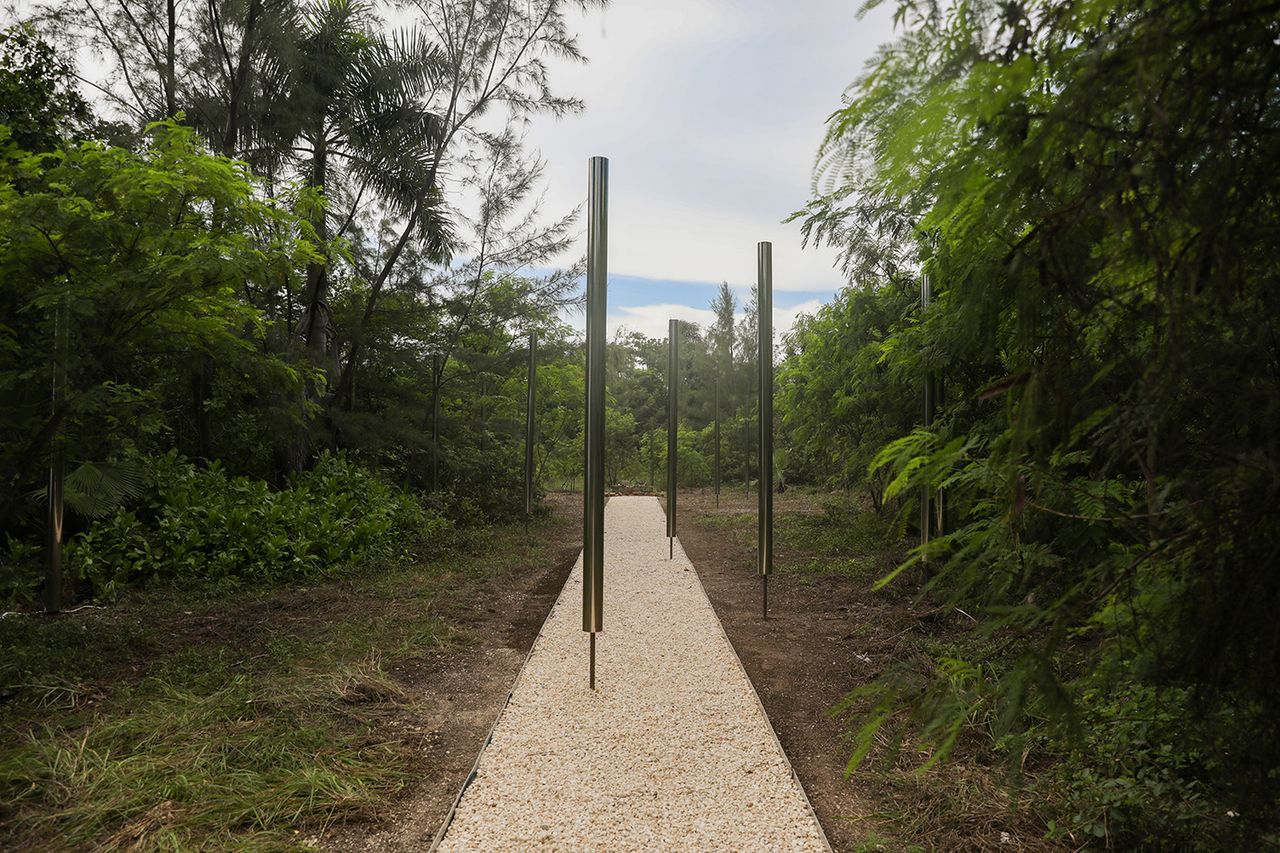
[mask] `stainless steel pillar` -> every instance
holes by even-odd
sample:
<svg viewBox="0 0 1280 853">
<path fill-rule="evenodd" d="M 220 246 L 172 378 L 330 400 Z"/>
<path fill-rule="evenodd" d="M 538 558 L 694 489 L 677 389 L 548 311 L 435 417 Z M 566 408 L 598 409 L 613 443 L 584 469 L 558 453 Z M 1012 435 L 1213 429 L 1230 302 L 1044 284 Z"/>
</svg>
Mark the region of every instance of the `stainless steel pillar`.
<svg viewBox="0 0 1280 853">
<path fill-rule="evenodd" d="M 432 492 L 438 491 L 439 453 L 439 403 L 441 375 L 440 354 L 432 353 L 432 375 L 433 379 L 432 396 L 432 451 L 431 474 Z"/>
<path fill-rule="evenodd" d="M 679 333 L 680 327 L 678 319 L 669 319 L 668 400 L 668 434 L 666 500 L 667 532 L 669 540 L 669 559 L 673 559 L 674 538 L 677 534 L 676 522 L 678 478 L 678 441 Z"/>
<path fill-rule="evenodd" d="M 932 496 L 930 486 L 926 484 L 921 488 L 920 501 L 920 538 L 922 549 L 930 540 L 932 524 Z M 934 375 L 927 371 L 923 378 L 923 425 L 926 430 L 932 426 L 935 405 L 934 400 Z M 921 271 L 921 296 L 922 316 L 927 313 L 932 300 L 931 280 L 927 272 Z M 922 553 L 921 559 L 923 563 L 929 563 L 927 553 Z"/>
<path fill-rule="evenodd" d="M 758 567 L 762 580 L 762 617 L 768 619 L 768 579 L 773 567 L 773 357 L 772 330 L 772 246 L 770 242 L 759 242 L 758 247 L 758 304 L 759 426 L 760 432 L 759 449 Z"/>
<path fill-rule="evenodd" d="M 715 506 L 718 510 L 720 503 L 721 475 L 720 403 L 720 394 L 719 375 L 714 378 L 714 429 L 713 484 L 715 500 Z"/>
<path fill-rule="evenodd" d="M 536 362 L 537 334 L 535 330 L 529 334 L 525 444 L 525 497 L 526 519 L 532 516 L 534 501 L 534 458 L 536 421 L 535 416 L 536 394 Z"/>
<path fill-rule="evenodd" d="M 65 437 L 63 431 L 59 426 L 52 441 L 47 496 L 46 571 L 43 595 L 45 612 L 56 613 L 61 611 L 63 594 L 63 577 L 62 542 L 64 509 Z M 69 335 L 69 307 L 64 299 L 55 310 L 53 374 L 51 393 L 51 416 L 57 419 L 64 404 Z"/>
<path fill-rule="evenodd" d="M 606 304 L 607 296 L 607 227 L 608 159 L 594 156 L 590 161 L 589 174 L 586 316 L 586 401 L 584 495 L 583 602 L 583 630 L 590 633 L 590 686 L 594 689 L 595 653 L 595 633 L 603 629 L 604 510 L 605 384 Z"/>
</svg>

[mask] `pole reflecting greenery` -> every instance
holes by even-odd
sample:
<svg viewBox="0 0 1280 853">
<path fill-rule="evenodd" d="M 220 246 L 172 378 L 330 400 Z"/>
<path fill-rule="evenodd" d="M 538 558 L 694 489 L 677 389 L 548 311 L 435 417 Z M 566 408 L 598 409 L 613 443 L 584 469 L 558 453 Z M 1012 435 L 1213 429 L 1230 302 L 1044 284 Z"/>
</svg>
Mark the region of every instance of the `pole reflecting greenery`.
<svg viewBox="0 0 1280 853">
<path fill-rule="evenodd" d="M 62 549 L 64 506 L 65 453 L 65 437 L 60 427 L 52 440 L 47 496 L 46 573 L 43 594 L 45 612 L 56 613 L 61 611 L 63 594 L 63 558 Z M 51 419 L 56 423 L 60 418 L 60 411 L 65 403 L 66 366 L 69 346 L 69 312 L 65 296 L 54 310 L 54 351 L 51 396 Z"/>
<path fill-rule="evenodd" d="M 930 487 L 927 483 L 921 487 L 920 502 L 920 540 L 922 549 L 929 543 L 932 523 L 932 496 Z M 923 377 L 923 427 L 929 430 L 933 421 L 935 404 L 934 397 L 934 375 L 926 371 Z M 927 272 L 921 272 L 921 303 L 922 313 L 927 312 L 932 300 L 932 287 L 930 277 Z M 928 562 L 927 552 L 922 552 L 921 559 L 924 564 Z"/>
<path fill-rule="evenodd" d="M 718 510 L 720 504 L 721 476 L 721 449 L 720 426 L 720 383 L 718 374 L 714 380 L 714 431 L 713 482 L 715 506 Z"/>
<path fill-rule="evenodd" d="M 432 492 L 438 491 L 439 485 L 438 479 L 439 465 L 439 407 L 441 370 L 439 353 L 432 353 L 432 360 L 432 443 L 431 484 Z"/>
<path fill-rule="evenodd" d="M 679 341 L 680 321 L 676 319 L 669 319 L 668 356 L 668 434 L 666 502 L 667 532 L 669 540 L 669 558 L 673 558 L 674 538 L 677 534 L 676 522 L 678 477 L 678 433 Z"/>
<path fill-rule="evenodd" d="M 608 159 L 594 156 L 590 161 L 589 178 L 586 313 L 586 419 L 584 465 L 583 630 L 591 633 L 590 683 L 594 688 L 594 634 L 603 629 L 605 391 L 605 358 L 607 291 L 607 205 Z"/>
<path fill-rule="evenodd" d="M 759 444 L 758 571 L 762 578 L 762 615 L 767 618 L 768 577 L 773 571 L 773 352 L 772 339 L 772 246 L 770 242 L 759 242 L 758 247 L 758 348 Z"/>
<path fill-rule="evenodd" d="M 534 502 L 534 453 L 535 443 L 536 366 L 537 332 L 531 331 L 529 337 L 525 439 L 525 502 L 526 518 L 532 517 Z"/>
</svg>

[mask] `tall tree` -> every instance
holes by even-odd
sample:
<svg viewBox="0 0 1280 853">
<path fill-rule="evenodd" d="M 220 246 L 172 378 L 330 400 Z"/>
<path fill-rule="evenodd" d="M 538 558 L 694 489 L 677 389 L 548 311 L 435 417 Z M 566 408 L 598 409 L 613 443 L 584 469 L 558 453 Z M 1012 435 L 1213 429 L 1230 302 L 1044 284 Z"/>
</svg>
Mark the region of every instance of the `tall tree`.
<svg viewBox="0 0 1280 853">
<path fill-rule="evenodd" d="M 737 299 L 726 282 L 722 282 L 716 296 L 709 306 L 716 316 L 708 332 L 708 343 L 715 362 L 717 376 L 723 384 L 730 377 L 737 346 Z"/>
</svg>

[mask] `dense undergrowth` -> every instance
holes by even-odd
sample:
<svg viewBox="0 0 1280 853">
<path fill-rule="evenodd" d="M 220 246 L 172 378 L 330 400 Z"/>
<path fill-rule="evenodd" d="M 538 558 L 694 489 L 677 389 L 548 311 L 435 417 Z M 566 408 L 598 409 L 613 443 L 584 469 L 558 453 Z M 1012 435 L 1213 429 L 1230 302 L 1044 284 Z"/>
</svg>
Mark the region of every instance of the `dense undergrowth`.
<svg viewBox="0 0 1280 853">
<path fill-rule="evenodd" d="M 171 453 L 148 461 L 141 474 L 137 498 L 100 518 L 86 521 L 83 530 L 70 538 L 66 546 L 66 567 L 78 582 L 81 598 L 110 599 L 126 588 L 182 581 L 227 586 L 276 584 L 319 579 L 380 566 L 445 545 L 455 524 L 440 511 L 447 508 L 476 520 L 476 510 L 436 498 L 437 509 L 428 509 L 419 497 L 391 485 L 340 456 L 322 454 L 311 469 L 290 479 L 286 487 L 276 490 L 261 480 L 231 476 L 216 462 L 202 468 Z M 0 577 L 0 597 L 23 603 L 31 600 L 42 579 L 37 551 L 11 539 Z"/>
<path fill-rule="evenodd" d="M 1266 724 L 1255 707 L 1212 708 L 1199 701 L 1186 686 L 1145 684 L 1124 670 L 1100 672 L 1092 667 L 1097 639 L 1086 635 L 1068 638 L 1046 662 L 1057 679 L 1080 690 L 1065 721 L 1034 699 L 1013 709 L 998 688 L 1003 680 L 1020 676 L 1028 646 L 1044 641 L 1044 634 L 985 628 L 960 603 L 939 594 L 920 565 L 911 566 L 895 584 L 879 584 L 916 544 L 899 519 L 874 510 L 864 496 L 798 496 L 779 505 L 777 542 L 786 555 L 778 570 L 806 584 L 840 576 L 865 585 L 867 600 L 883 608 L 880 618 L 903 634 L 882 678 L 857 688 L 833 711 L 848 716 L 853 754 L 850 775 L 871 774 L 888 787 L 905 787 L 933 798 L 964 797 L 976 774 L 1016 798 L 1046 838 L 1074 849 L 1133 847 L 1160 849 L 1247 849 L 1271 817 L 1264 805 L 1252 817 L 1240 811 L 1260 782 L 1230 773 L 1238 754 L 1248 751 Z M 885 816 L 886 829 L 903 844 L 931 842 L 918 820 Z M 744 544 L 755 541 L 752 515 L 711 515 L 701 521 L 726 528 Z"/>
</svg>

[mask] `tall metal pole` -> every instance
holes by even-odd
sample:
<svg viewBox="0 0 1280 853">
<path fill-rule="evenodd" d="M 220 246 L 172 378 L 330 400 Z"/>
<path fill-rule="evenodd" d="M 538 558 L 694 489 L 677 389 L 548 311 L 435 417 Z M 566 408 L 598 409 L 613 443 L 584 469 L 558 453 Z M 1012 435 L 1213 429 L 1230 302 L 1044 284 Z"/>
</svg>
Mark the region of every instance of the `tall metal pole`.
<svg viewBox="0 0 1280 853">
<path fill-rule="evenodd" d="M 932 498 L 930 486 L 926 483 L 921 489 L 920 502 L 920 538 L 922 550 L 929 544 L 932 524 Z M 934 413 L 934 375 L 930 372 L 926 372 L 923 378 L 923 427 L 928 430 L 932 425 Z M 921 294 L 922 316 L 927 312 L 932 300 L 932 288 L 929 273 L 921 271 Z M 927 551 L 922 551 L 921 559 L 923 563 L 929 563 Z"/>
<path fill-rule="evenodd" d="M 595 689 L 595 634 L 603 628 L 604 527 L 605 355 L 607 280 L 607 225 L 608 159 L 601 157 L 591 157 L 589 167 L 589 178 L 586 315 L 586 407 L 584 497 L 583 599 L 583 630 L 590 633 L 589 648 L 589 685 Z"/>
<path fill-rule="evenodd" d="M 674 551 L 674 538 L 677 534 L 676 522 L 678 478 L 677 460 L 678 456 L 677 436 L 678 424 L 678 396 L 679 378 L 678 374 L 679 344 L 679 319 L 669 319 L 668 401 L 668 435 L 666 501 L 667 533 L 669 540 L 669 559 L 673 559 Z"/>
<path fill-rule="evenodd" d="M 439 406 L 441 370 L 440 365 L 440 357 L 439 353 L 432 353 L 432 375 L 433 379 L 432 402 L 432 463 L 431 474 L 432 492 L 438 491 L 439 433 Z"/>
<path fill-rule="evenodd" d="M 536 361 L 537 331 L 531 331 L 529 337 L 525 442 L 525 498 L 526 522 L 532 516 L 534 501 L 534 451 L 535 445 Z"/>
<path fill-rule="evenodd" d="M 773 568 L 773 355 L 772 332 L 772 246 L 770 242 L 759 242 L 758 247 L 758 321 L 759 407 L 760 430 L 759 453 L 758 565 L 762 581 L 762 618 L 768 619 L 768 578 Z"/>
<path fill-rule="evenodd" d="M 720 505 L 721 471 L 720 406 L 720 396 L 719 375 L 714 378 L 714 446 L 713 469 L 713 484 L 716 510 Z"/>
<path fill-rule="evenodd" d="M 47 494 L 46 571 L 43 599 L 46 613 L 57 613 L 61 611 L 63 593 L 62 542 L 64 507 L 65 447 L 63 431 L 59 427 L 52 442 Z M 53 377 L 51 395 L 51 417 L 57 419 L 64 403 L 69 334 L 69 311 L 65 297 L 55 310 Z"/>
</svg>

